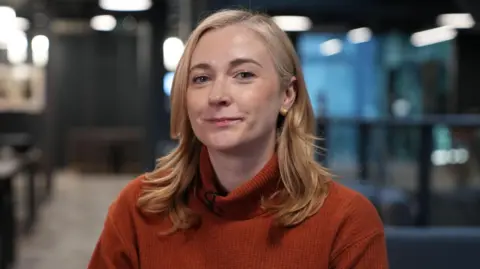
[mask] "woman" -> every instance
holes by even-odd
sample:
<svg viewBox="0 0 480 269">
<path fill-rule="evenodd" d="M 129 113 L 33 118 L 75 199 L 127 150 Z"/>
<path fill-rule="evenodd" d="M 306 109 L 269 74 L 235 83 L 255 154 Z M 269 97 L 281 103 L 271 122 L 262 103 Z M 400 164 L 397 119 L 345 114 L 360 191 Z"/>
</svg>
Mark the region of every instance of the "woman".
<svg viewBox="0 0 480 269">
<path fill-rule="evenodd" d="M 133 181 L 125 188 L 110 208 L 103 230 L 89 265 L 89 269 L 133 268 L 137 269 L 178 268 L 227 268 L 231 269 L 262 268 L 345 268 L 368 269 L 387 268 L 386 248 L 382 223 L 373 206 L 361 195 L 329 180 L 329 173 L 314 161 L 315 121 L 299 62 L 293 47 L 285 33 L 266 16 L 235 10 L 216 12 L 200 23 L 190 36 L 183 56 L 179 63 L 173 83 L 171 133 L 179 142 L 178 148 L 160 160 L 156 170 Z"/>
</svg>

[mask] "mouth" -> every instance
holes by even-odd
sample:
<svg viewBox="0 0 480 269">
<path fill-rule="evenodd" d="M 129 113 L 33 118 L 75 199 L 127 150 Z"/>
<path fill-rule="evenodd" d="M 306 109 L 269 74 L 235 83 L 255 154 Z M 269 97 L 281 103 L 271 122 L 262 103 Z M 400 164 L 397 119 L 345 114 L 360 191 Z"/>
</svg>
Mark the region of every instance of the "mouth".
<svg viewBox="0 0 480 269">
<path fill-rule="evenodd" d="M 236 117 L 222 117 L 220 118 L 214 118 L 206 119 L 206 122 L 222 127 L 225 126 L 233 125 L 242 121 L 243 119 L 244 118 Z"/>
</svg>

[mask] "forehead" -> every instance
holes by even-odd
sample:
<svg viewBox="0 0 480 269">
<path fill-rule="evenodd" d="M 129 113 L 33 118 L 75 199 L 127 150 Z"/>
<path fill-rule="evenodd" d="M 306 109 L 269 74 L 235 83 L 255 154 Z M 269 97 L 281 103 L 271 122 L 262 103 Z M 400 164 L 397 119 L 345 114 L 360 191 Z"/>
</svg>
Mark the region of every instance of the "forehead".
<svg viewBox="0 0 480 269">
<path fill-rule="evenodd" d="M 201 62 L 220 65 L 228 62 L 236 58 L 250 58 L 260 62 L 266 63 L 271 62 L 270 52 L 269 51 L 261 37 L 253 31 L 242 25 L 233 25 L 209 31 L 202 36 L 199 41 L 192 54 L 191 65 L 194 65 Z"/>
</svg>

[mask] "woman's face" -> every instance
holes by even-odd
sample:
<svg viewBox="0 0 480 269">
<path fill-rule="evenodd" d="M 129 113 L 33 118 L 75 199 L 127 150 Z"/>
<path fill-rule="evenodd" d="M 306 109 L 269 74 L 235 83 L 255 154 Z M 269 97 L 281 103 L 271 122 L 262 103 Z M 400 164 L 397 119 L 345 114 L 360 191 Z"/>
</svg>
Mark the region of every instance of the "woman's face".
<svg viewBox="0 0 480 269">
<path fill-rule="evenodd" d="M 270 53 L 260 38 L 252 31 L 242 25 L 234 25 L 207 32 L 199 41 L 192 55 L 187 94 L 187 106 L 188 114 L 194 133 L 203 144 L 214 150 L 225 151 L 235 149 L 247 149 L 251 146 L 274 142 L 275 138 L 277 118 L 282 107 L 288 109 L 293 103 L 295 96 L 293 82 L 281 88 L 279 77 Z"/>
</svg>

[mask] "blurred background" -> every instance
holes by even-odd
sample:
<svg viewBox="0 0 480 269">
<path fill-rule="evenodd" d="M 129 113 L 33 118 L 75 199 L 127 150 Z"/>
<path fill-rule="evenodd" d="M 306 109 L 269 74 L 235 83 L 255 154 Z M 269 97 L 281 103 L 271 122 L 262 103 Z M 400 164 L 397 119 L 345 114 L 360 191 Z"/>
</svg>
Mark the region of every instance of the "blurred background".
<svg viewBox="0 0 480 269">
<path fill-rule="evenodd" d="M 174 71 L 189 34 L 199 20 L 215 10 L 232 7 L 262 11 L 274 16 L 276 23 L 288 33 L 301 59 L 311 100 L 318 120 L 318 133 L 326 139 L 319 144 L 326 149 L 317 158 L 337 176 L 336 180 L 363 193 L 374 203 L 386 226 L 391 268 L 479 268 L 477 257 L 480 252 L 480 92 L 480 32 L 475 22 L 480 20 L 480 3 L 475 0 L 302 0 L 0 0 L 0 269 L 85 268 L 101 231 L 108 206 L 129 180 L 153 168 L 155 159 L 176 146 L 169 137 L 170 91 Z"/>
</svg>

